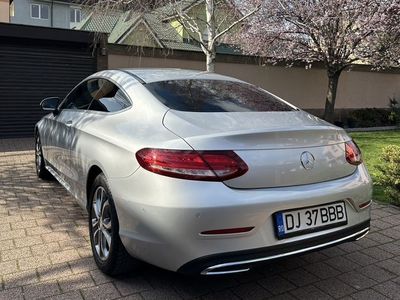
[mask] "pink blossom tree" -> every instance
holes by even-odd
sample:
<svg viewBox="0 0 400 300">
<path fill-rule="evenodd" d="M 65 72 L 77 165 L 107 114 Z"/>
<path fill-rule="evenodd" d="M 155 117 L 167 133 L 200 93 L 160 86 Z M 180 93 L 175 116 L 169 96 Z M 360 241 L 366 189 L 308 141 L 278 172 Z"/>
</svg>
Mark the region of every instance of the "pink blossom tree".
<svg viewBox="0 0 400 300">
<path fill-rule="evenodd" d="M 400 65 L 399 57 L 400 41 L 400 0 L 394 0 L 265 0 L 259 13 L 252 18 L 239 34 L 243 50 L 248 54 L 259 55 L 271 62 L 283 61 L 289 65 L 298 62 L 303 62 L 308 65 L 317 62 L 322 62 L 327 72 L 328 80 L 328 89 L 326 98 L 324 118 L 332 123 L 334 116 L 334 109 L 339 79 L 342 71 L 354 64 L 365 64 L 376 68 L 380 68 Z"/>
</svg>

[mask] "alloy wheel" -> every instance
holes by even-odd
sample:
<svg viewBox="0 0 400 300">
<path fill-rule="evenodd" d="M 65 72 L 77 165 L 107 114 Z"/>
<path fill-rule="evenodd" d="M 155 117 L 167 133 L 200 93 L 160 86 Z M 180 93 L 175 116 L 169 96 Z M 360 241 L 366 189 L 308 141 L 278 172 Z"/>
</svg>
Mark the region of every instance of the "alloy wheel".
<svg viewBox="0 0 400 300">
<path fill-rule="evenodd" d="M 37 135 L 36 139 L 35 152 L 35 159 L 37 171 L 41 169 L 42 161 L 42 151 L 40 141 L 40 139 Z"/>
<path fill-rule="evenodd" d="M 95 250 L 99 258 L 104 261 L 108 259 L 110 252 L 112 240 L 112 231 L 111 212 L 111 208 L 107 191 L 100 185 L 96 190 L 93 197 L 92 206 L 92 217 L 91 221 L 92 227 L 92 235 Z"/>
</svg>

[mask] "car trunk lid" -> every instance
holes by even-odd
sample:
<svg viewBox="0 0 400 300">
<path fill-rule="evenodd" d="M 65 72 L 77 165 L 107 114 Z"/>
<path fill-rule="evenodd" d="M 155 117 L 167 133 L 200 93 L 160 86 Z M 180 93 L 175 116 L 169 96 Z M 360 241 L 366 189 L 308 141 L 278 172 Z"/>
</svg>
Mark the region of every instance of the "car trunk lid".
<svg viewBox="0 0 400 300">
<path fill-rule="evenodd" d="M 249 168 L 247 173 L 239 177 L 223 182 L 228 186 L 234 188 L 259 188 L 301 185 L 327 181 L 347 176 L 353 173 L 356 167 L 348 164 L 345 158 L 345 147 L 344 142 L 350 139 L 343 130 L 302 111 L 276 112 L 204 113 L 185 112 L 169 110 L 164 117 L 164 126 L 182 138 L 195 150 L 234 150 L 245 162 Z"/>
</svg>

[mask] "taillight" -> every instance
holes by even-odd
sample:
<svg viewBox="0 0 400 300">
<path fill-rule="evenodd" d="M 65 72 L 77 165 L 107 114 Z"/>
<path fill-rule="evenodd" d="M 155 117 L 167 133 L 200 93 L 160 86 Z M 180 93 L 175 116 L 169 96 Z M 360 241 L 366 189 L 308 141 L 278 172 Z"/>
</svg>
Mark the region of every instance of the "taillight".
<svg viewBox="0 0 400 300">
<path fill-rule="evenodd" d="M 346 158 L 347 162 L 353 165 L 358 165 L 362 163 L 362 155 L 360 150 L 356 143 L 353 141 L 349 141 L 345 143 L 345 148 Z"/>
<path fill-rule="evenodd" d="M 248 167 L 240 157 L 234 151 L 195 151 L 177 150 L 155 149 L 145 148 L 140 150 L 136 153 L 136 157 L 140 165 L 147 170 L 159 174 L 171 177 L 194 180 L 213 181 L 222 181 L 241 176 L 248 171 Z"/>
</svg>

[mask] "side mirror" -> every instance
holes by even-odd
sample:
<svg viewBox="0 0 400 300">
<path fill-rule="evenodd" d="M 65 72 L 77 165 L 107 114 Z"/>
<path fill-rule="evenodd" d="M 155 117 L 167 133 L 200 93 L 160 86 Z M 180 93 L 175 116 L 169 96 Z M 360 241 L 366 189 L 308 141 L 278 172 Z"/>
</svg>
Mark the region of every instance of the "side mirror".
<svg viewBox="0 0 400 300">
<path fill-rule="evenodd" d="M 57 108 L 60 101 L 60 98 L 58 97 L 48 97 L 50 98 L 46 98 L 41 101 L 40 105 L 42 109 L 43 110 L 52 112 L 56 114 L 58 111 L 58 109 Z"/>
</svg>

